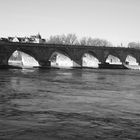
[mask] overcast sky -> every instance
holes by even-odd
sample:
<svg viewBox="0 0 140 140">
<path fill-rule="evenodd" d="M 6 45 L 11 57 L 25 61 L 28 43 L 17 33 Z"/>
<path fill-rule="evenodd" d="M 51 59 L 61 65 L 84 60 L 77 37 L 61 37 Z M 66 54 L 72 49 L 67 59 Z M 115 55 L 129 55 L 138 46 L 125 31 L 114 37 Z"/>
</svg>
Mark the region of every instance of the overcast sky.
<svg viewBox="0 0 140 140">
<path fill-rule="evenodd" d="M 76 33 L 78 37 L 88 36 L 95 38 L 100 38 L 107 39 L 115 45 L 120 45 L 122 42 L 125 46 L 129 41 L 135 41 L 140 42 L 140 0 L 0 0 L 0 36 L 28 36 L 36 34 L 39 32 L 43 38 L 47 38 L 51 35 L 72 33 Z"/>
</svg>

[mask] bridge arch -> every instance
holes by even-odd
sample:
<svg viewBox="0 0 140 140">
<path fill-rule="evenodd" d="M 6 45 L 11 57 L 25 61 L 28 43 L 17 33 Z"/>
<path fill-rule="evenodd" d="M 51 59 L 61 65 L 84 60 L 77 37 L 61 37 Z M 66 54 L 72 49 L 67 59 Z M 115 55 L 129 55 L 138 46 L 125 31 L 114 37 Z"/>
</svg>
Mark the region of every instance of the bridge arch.
<svg viewBox="0 0 140 140">
<path fill-rule="evenodd" d="M 68 53 L 66 51 L 62 50 L 59 50 L 57 49 L 53 51 L 50 53 L 49 61 L 51 62 L 51 66 L 54 67 L 52 66 L 57 67 L 72 67 L 73 66 L 73 62 L 70 57 Z"/>
<path fill-rule="evenodd" d="M 112 64 L 122 64 L 120 56 L 116 53 L 114 52 L 109 52 L 108 56 L 107 54 L 105 61 L 106 60 L 105 62 Z"/>
<path fill-rule="evenodd" d="M 135 55 L 130 53 L 131 54 L 127 54 L 126 57 L 125 62 L 130 65 L 139 65 L 137 58 Z"/>
<path fill-rule="evenodd" d="M 85 67 L 89 67 L 98 68 L 99 62 L 99 60 L 95 52 L 90 50 L 83 52 L 82 57 L 81 55 L 82 62 L 82 66 Z"/>
<path fill-rule="evenodd" d="M 14 51 L 17 51 L 22 52 L 32 57 L 37 61 L 38 61 L 38 57 L 37 52 L 33 51 L 35 50 L 31 48 L 27 49 L 29 48 L 23 48 L 25 47 L 22 48 L 18 47 L 17 50 Z"/>
<path fill-rule="evenodd" d="M 9 56 L 8 60 L 8 64 L 11 65 L 23 67 L 30 67 L 39 66 L 39 64 L 37 60 L 32 56 L 22 51 L 15 50 L 11 55 L 12 56 Z"/>
</svg>

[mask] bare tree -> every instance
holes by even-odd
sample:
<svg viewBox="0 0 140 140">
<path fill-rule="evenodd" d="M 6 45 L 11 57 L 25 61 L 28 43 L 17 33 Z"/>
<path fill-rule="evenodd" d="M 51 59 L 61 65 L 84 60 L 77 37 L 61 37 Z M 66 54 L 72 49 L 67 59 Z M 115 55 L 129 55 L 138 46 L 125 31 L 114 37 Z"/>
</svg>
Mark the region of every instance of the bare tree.
<svg viewBox="0 0 140 140">
<path fill-rule="evenodd" d="M 93 38 L 89 37 L 90 38 L 84 37 L 79 41 L 80 45 L 94 46 L 109 46 L 107 47 L 113 46 L 109 41 L 102 39 L 97 38 Z"/>
<path fill-rule="evenodd" d="M 60 44 L 76 45 L 80 45 L 93 46 L 113 46 L 109 41 L 102 39 L 97 38 L 85 37 L 81 38 L 83 39 L 78 40 L 76 35 L 74 34 L 68 34 L 66 35 L 62 34 L 64 35 L 60 35 L 50 36 L 50 37 L 47 42 L 47 43 Z"/>
<path fill-rule="evenodd" d="M 139 48 L 140 50 L 140 43 L 138 42 L 130 42 L 129 44 L 128 42 L 128 47 L 131 48 Z"/>
<path fill-rule="evenodd" d="M 86 37 L 84 37 L 80 39 L 79 42 L 80 45 L 88 45 L 88 38 Z"/>
<path fill-rule="evenodd" d="M 64 44 L 73 45 L 78 44 L 78 40 L 76 35 L 74 34 L 68 34 L 66 35 L 62 34 L 64 35 L 60 35 L 50 36 L 50 37 L 47 42 L 47 43 L 60 44 Z"/>
<path fill-rule="evenodd" d="M 78 43 L 78 40 L 76 35 L 74 34 L 67 34 L 64 39 L 65 43 L 66 44 L 73 45 Z"/>
<path fill-rule="evenodd" d="M 48 40 L 47 39 L 47 43 L 54 44 L 64 44 L 63 41 L 62 37 L 60 35 L 56 35 L 54 36 L 50 36 Z"/>
</svg>

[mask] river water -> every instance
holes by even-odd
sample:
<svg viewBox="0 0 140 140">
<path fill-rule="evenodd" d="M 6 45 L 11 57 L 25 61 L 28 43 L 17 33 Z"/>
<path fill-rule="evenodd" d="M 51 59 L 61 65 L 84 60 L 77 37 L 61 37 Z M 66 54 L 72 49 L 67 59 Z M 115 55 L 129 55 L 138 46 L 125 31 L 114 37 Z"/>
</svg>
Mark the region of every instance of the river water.
<svg viewBox="0 0 140 140">
<path fill-rule="evenodd" d="M 110 70 L 88 69 L 50 69 L 46 70 L 36 69 L 24 69 L 22 70 L 1 70 L 0 73 L 0 140 L 134 140 L 140 140 L 140 71 L 120 70 Z"/>
</svg>

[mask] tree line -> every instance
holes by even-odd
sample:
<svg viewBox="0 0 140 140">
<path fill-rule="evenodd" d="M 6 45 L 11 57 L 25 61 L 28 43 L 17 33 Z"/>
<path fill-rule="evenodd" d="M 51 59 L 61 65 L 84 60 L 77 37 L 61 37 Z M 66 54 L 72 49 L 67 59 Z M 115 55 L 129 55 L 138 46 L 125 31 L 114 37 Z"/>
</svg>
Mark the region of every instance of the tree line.
<svg viewBox="0 0 140 140">
<path fill-rule="evenodd" d="M 50 36 L 46 41 L 46 43 L 53 44 L 61 44 L 74 45 L 78 45 L 93 46 L 99 46 L 112 47 L 116 47 L 114 46 L 113 45 L 113 44 L 107 40 L 98 38 L 87 37 L 83 37 L 79 39 L 78 38 L 75 34 L 72 34 L 70 33 L 66 35 L 65 34 L 59 35 Z M 129 42 L 127 46 L 125 47 L 132 48 L 138 48 L 136 49 L 140 48 L 140 43 L 138 42 Z M 115 46 L 118 47 L 123 47 L 122 44 L 119 46 Z"/>
<path fill-rule="evenodd" d="M 46 41 L 46 43 L 53 44 L 61 44 L 74 45 L 78 45 L 93 46 L 109 46 L 107 47 L 111 46 L 109 47 L 113 46 L 112 43 L 104 39 L 95 38 L 89 37 L 84 37 L 80 39 L 78 39 L 78 37 L 74 34 L 66 34 L 68 35 L 62 34 L 64 35 L 58 35 L 50 36 Z"/>
<path fill-rule="evenodd" d="M 128 47 L 131 48 L 135 48 L 140 49 L 140 43 L 138 42 L 130 42 L 129 44 L 128 42 Z"/>
</svg>

